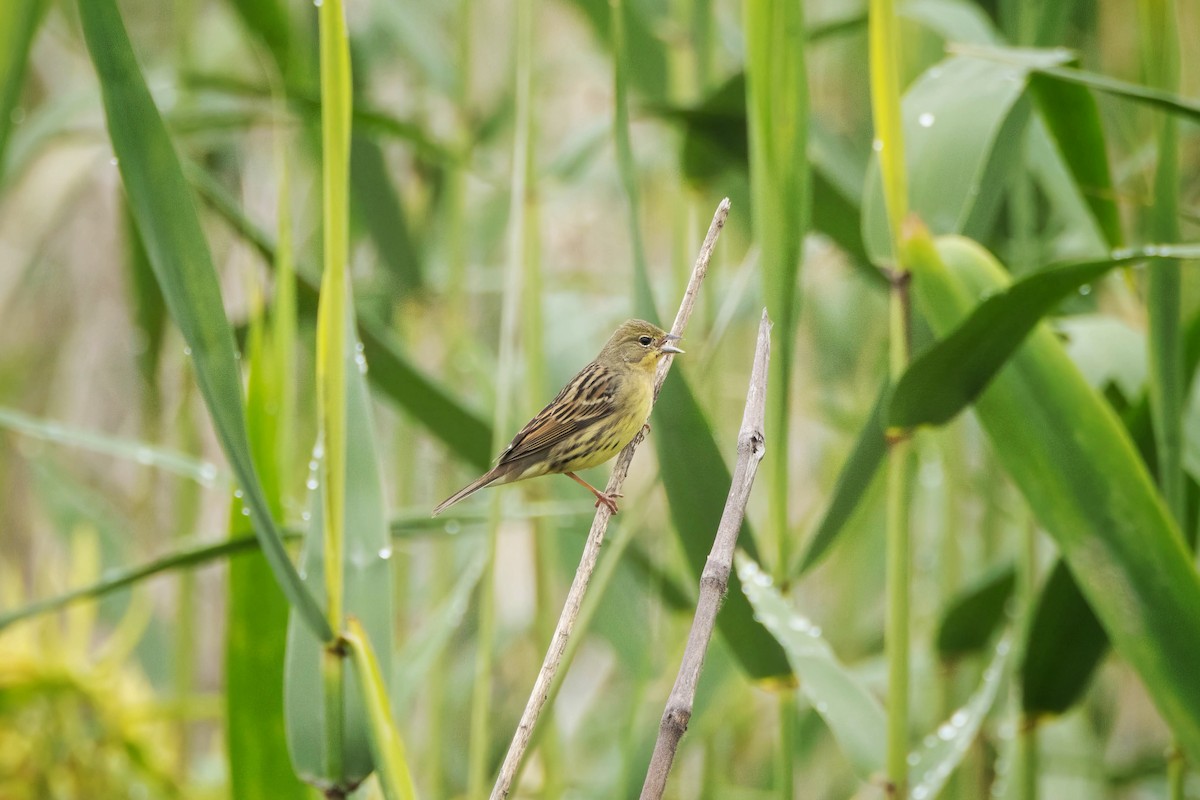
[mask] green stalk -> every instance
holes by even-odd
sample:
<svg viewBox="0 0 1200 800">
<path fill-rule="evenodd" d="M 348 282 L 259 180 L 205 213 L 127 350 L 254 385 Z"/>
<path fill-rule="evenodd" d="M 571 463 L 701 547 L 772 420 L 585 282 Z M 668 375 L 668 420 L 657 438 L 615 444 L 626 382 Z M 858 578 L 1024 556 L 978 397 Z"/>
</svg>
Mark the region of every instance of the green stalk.
<svg viewBox="0 0 1200 800">
<path fill-rule="evenodd" d="M 349 250 L 349 204 L 348 189 L 351 98 L 350 59 L 342 0 L 323 0 L 319 10 L 320 72 L 322 111 L 324 266 L 318 311 L 316 372 L 318 416 L 323 444 L 322 479 L 324 530 L 324 568 L 328 625 L 336 632 L 343 628 L 343 574 L 346 462 L 346 387 L 345 362 L 347 323 L 347 262 Z M 336 778 L 342 774 L 344 693 L 343 652 L 337 640 L 327 645 L 322 660 L 325 731 L 326 774 Z"/>
<path fill-rule="evenodd" d="M 870 0 L 868 32 L 872 106 L 881 174 L 893 253 L 897 263 L 891 274 L 892 289 L 889 302 L 889 364 L 892 380 L 896 382 L 905 370 L 909 359 L 910 310 L 907 272 L 899 264 L 903 226 L 907 213 L 907 190 L 899 90 L 899 33 L 892 0 Z M 910 440 L 893 441 L 889 451 L 886 512 L 887 538 L 887 606 L 885 640 L 887 648 L 889 688 L 886 770 L 890 798 L 906 798 L 908 774 L 909 616 L 911 568 L 909 502 Z"/>
<path fill-rule="evenodd" d="M 506 279 L 502 299 L 500 346 L 497 367 L 496 407 L 493 431 L 493 452 L 500 452 L 510 434 L 515 373 L 517 368 L 516 343 L 523 280 L 526 231 L 526 196 L 532 133 L 532 113 L 533 15 L 532 0 L 522 0 L 517 9 L 515 58 L 516 108 Z M 501 494 L 493 492 L 487 542 L 487 561 L 481 581 L 478 641 L 472 702 L 468 765 L 468 798 L 483 798 L 487 793 L 488 722 L 490 718 L 490 671 L 493 658 L 495 615 L 494 600 L 496 547 L 500 522 Z M 541 343 L 533 342 L 529 346 L 536 349 Z"/>
<path fill-rule="evenodd" d="M 1182 347 L 1180 295 L 1182 286 L 1179 262 L 1171 261 L 1158 264 L 1148 272 L 1146 299 L 1149 325 L 1148 338 L 1149 358 L 1148 389 L 1158 463 L 1158 484 L 1169 513 L 1182 531 L 1186 531 L 1186 503 L 1181 444 L 1186 375 Z M 1143 36 L 1141 45 L 1148 85 L 1175 92 L 1179 85 L 1180 57 L 1175 0 L 1140 0 L 1139 11 Z M 1149 240 L 1159 242 L 1176 242 L 1179 237 L 1179 146 L 1177 124 L 1174 115 L 1164 114 L 1160 123 L 1158 157 L 1154 186 L 1154 201 L 1148 222 Z M 1167 765 L 1168 796 L 1173 800 L 1183 800 L 1187 768 L 1186 760 L 1177 746 L 1173 746 Z"/>
<path fill-rule="evenodd" d="M 807 158 L 808 103 L 803 4 L 792 0 L 749 0 L 743 7 L 746 48 L 747 102 L 750 149 L 751 191 L 754 231 L 762 247 L 763 293 L 769 315 L 775 323 L 777 355 L 772 359 L 767 402 L 767 431 L 773 442 L 781 443 L 764 467 L 767 473 L 769 519 L 767 539 L 775 544 L 774 577 L 778 585 L 787 585 L 791 537 L 788 533 L 788 478 L 789 402 L 799 299 L 797 286 L 804 236 L 810 213 L 810 191 Z"/>
</svg>

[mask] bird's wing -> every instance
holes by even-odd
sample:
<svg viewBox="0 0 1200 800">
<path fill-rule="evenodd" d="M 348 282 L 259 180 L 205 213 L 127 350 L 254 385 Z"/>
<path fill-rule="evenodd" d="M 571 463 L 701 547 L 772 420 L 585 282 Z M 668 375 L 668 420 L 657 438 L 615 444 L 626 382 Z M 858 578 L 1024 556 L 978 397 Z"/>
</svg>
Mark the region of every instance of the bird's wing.
<svg viewBox="0 0 1200 800">
<path fill-rule="evenodd" d="M 614 372 L 593 362 L 587 366 L 566 385 L 556 398 L 534 417 L 514 438 L 498 459 L 498 464 L 505 464 L 545 451 L 576 433 L 604 419 L 614 412 L 618 377 Z"/>
</svg>

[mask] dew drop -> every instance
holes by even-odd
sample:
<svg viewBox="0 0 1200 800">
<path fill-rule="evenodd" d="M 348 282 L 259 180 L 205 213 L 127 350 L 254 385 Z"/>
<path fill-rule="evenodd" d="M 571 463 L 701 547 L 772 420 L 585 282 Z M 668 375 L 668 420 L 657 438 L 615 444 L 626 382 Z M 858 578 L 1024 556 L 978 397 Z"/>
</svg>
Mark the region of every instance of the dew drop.
<svg viewBox="0 0 1200 800">
<path fill-rule="evenodd" d="M 199 476 L 202 482 L 208 485 L 214 484 L 218 476 L 218 471 L 215 465 L 209 463 L 205 463 L 200 467 Z"/>
<path fill-rule="evenodd" d="M 239 488 L 240 489 L 235 489 L 234 493 L 234 497 L 240 499 L 244 496 L 244 495 L 243 491 Z"/>
<path fill-rule="evenodd" d="M 822 629 L 818 626 L 813 625 L 810 629 L 809 632 L 811 636 L 816 637 L 820 637 L 822 633 Z"/>
<path fill-rule="evenodd" d="M 183 350 L 184 355 L 188 357 L 192 356 L 192 351 L 190 347 L 189 346 L 185 346 Z"/>
<path fill-rule="evenodd" d="M 250 511 L 248 507 L 244 506 L 243 506 L 241 510 L 241 514 L 244 516 L 248 516 L 250 515 Z"/>
<path fill-rule="evenodd" d="M 1090 294 L 1092 290 L 1091 286 L 1085 284 L 1079 288 L 1079 295 L 1086 296 Z"/>
<path fill-rule="evenodd" d="M 444 530 L 449 535 L 456 535 L 461 531 L 461 526 L 457 520 L 450 520 L 445 525 Z"/>
<path fill-rule="evenodd" d="M 306 522 L 311 521 L 311 514 L 308 510 L 301 513 L 301 519 Z"/>
<path fill-rule="evenodd" d="M 310 477 L 306 482 L 306 487 L 310 490 L 316 490 L 319 485 L 318 481 L 316 477 Z"/>
<path fill-rule="evenodd" d="M 915 766 L 919 763 L 920 758 L 918 753 L 913 752 L 908 755 L 906 761 L 911 766 Z"/>
<path fill-rule="evenodd" d="M 918 118 L 918 122 L 921 127 L 929 128 L 935 123 L 935 115 L 928 112 L 921 113 Z"/>
<path fill-rule="evenodd" d="M 114 156 L 109 159 L 110 166 L 119 166 L 119 161 L 118 157 Z"/>
<path fill-rule="evenodd" d="M 379 558 L 386 560 L 392 556 L 393 551 L 391 546 L 385 546 L 378 551 Z"/>
<path fill-rule="evenodd" d="M 875 138 L 872 143 L 872 149 L 876 152 L 882 152 L 884 145 L 881 139 Z"/>
<path fill-rule="evenodd" d="M 955 727 L 948 722 L 940 725 L 937 731 L 938 738 L 944 741 L 949 741 L 954 737 L 955 731 Z"/>
</svg>

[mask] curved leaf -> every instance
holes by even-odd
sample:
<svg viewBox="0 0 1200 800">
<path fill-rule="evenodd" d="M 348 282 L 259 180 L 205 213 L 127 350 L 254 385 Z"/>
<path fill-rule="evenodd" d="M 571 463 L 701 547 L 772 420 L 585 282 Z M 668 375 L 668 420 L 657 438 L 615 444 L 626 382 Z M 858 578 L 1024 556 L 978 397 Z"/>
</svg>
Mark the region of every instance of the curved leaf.
<svg viewBox="0 0 1200 800">
<path fill-rule="evenodd" d="M 172 317 L 190 348 L 196 380 L 232 469 L 245 494 L 245 500 L 264 553 L 288 600 L 318 637 L 327 642 L 334 636 L 319 607 L 301 582 L 287 554 L 274 523 L 250 454 L 233 334 L 225 314 L 216 274 L 191 194 L 170 139 L 141 74 L 114 0 L 80 0 L 78 5 L 85 38 L 100 81 L 110 137 L 133 214 Z"/>
<path fill-rule="evenodd" d="M 1132 442 L 1108 404 L 1085 382 L 1050 329 L 1036 330 L 977 400 L 974 407 L 999 460 L 1061 552 L 1117 651 L 1133 666 L 1189 759 L 1200 759 L 1200 684 L 1195 679 L 1193 666 L 1200 661 L 1200 580 L 1181 534 L 1167 512 Z M 920 231 L 908 239 L 905 263 L 913 269 L 915 294 L 935 331 L 945 334 L 971 312 L 979 296 L 1005 287 L 1006 273 L 985 250 L 969 240 L 946 236 L 936 245 Z"/>
</svg>

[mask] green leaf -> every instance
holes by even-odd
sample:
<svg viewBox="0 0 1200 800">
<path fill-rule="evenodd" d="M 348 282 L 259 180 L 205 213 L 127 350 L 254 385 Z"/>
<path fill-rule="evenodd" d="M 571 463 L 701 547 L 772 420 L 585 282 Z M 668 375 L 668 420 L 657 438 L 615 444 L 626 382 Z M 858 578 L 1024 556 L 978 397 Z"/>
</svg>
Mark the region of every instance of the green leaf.
<svg viewBox="0 0 1200 800">
<path fill-rule="evenodd" d="M 1012 594 L 1015 583 L 1015 569 L 1009 564 L 992 571 L 951 600 L 938 625 L 936 646 L 939 657 L 945 660 L 955 659 L 981 651 L 992 639 L 995 632 L 1006 620 L 1006 606 Z"/>
<path fill-rule="evenodd" d="M 386 800 L 414 800 L 416 794 L 403 743 L 392 717 L 386 684 L 372 644 L 358 619 L 350 617 L 345 638 L 361 692 L 361 701 L 366 710 L 371 751 L 375 762 L 378 766 L 379 785 Z"/>
<path fill-rule="evenodd" d="M 29 437 L 103 454 L 172 472 L 207 486 L 215 485 L 222 476 L 222 471 L 215 465 L 180 452 L 142 442 L 70 427 L 57 422 L 33 417 L 16 410 L 0 407 L 0 428 L 5 428 Z"/>
<path fill-rule="evenodd" d="M 713 537 L 720 521 L 732 478 L 712 435 L 711 428 L 685 379 L 677 367 L 669 372 L 652 417 L 653 437 L 673 526 L 687 557 L 687 562 L 694 577 L 699 580 L 711 548 Z M 752 610 L 737 585 L 737 575 L 731 575 L 730 591 L 717 619 L 718 628 L 745 672 L 754 679 L 780 678 L 789 674 L 786 657 L 778 644 L 754 617 Z M 756 558 L 753 533 L 744 521 L 738 542 L 751 558 Z"/>
<path fill-rule="evenodd" d="M 963 56 L 952 56 L 928 69 L 907 89 L 902 102 L 903 135 L 909 176 L 910 209 L 936 233 L 964 233 L 978 237 L 988 232 L 1004 194 L 995 189 L 1016 165 L 1031 103 L 1024 96 L 1028 67 Z M 872 260 L 879 264 L 892 258 L 877 155 L 872 157 L 863 205 L 863 238 Z M 1047 62 L 1066 59 L 1061 53 L 1041 56 Z"/>
<path fill-rule="evenodd" d="M 153 394 L 157 394 L 157 374 L 168 315 L 165 303 L 140 235 L 127 203 L 122 203 L 122 221 L 125 229 L 126 263 L 128 270 L 130 296 L 134 310 L 134 319 L 139 337 L 137 358 L 140 371 L 147 391 Z"/>
<path fill-rule="evenodd" d="M 886 744 L 884 734 L 886 726 L 884 711 L 874 697 L 838 660 L 831 647 L 821 636 L 820 629 L 794 611 L 773 586 L 770 579 L 751 558 L 740 552 L 736 555 L 737 571 L 742 587 L 758 618 L 783 647 L 799 684 L 799 688 L 828 726 L 842 751 L 860 778 L 868 780 L 883 767 Z"/>
<path fill-rule="evenodd" d="M 1081 377 L 1053 333 L 1045 327 L 1035 331 L 976 401 L 975 410 L 997 457 L 1059 549 L 1117 651 L 1132 665 L 1189 759 L 1200 759 L 1200 684 L 1195 679 L 1193 665 L 1200 662 L 1200 580 L 1182 536 L 1166 510 L 1134 446 L 1112 409 Z M 944 236 L 936 245 L 920 232 L 909 239 L 905 262 L 913 269 L 916 298 L 935 331 L 943 335 L 971 313 L 979 296 L 1005 288 L 1006 273 L 985 250 L 969 240 Z"/>
<path fill-rule="evenodd" d="M 346 373 L 346 492 L 344 517 L 345 547 L 343 562 L 343 585 L 346 613 L 357 617 L 370 635 L 371 646 L 384 657 L 386 674 L 390 674 L 392 596 L 390 558 L 392 552 L 373 422 L 366 386 L 353 337 L 349 337 L 344 366 Z M 289 622 L 288 653 L 285 684 L 288 744 L 297 773 L 311 783 L 353 787 L 368 776 L 373 768 L 367 737 L 367 722 L 352 672 L 347 672 L 343 687 L 343 772 L 339 775 L 326 774 L 325 761 L 323 692 L 321 662 L 325 649 L 293 616 Z M 302 557 L 305 583 L 323 600 L 324 591 L 323 534 L 321 494 L 317 479 L 320 469 L 309 474 L 309 524 Z M 318 462 L 325 457 L 319 450 L 313 456 Z"/>
<path fill-rule="evenodd" d="M 140 72 L 114 0 L 80 0 L 80 21 L 101 85 L 109 132 L 130 206 L 171 315 L 190 349 L 197 383 L 219 439 L 242 490 L 264 552 L 283 591 L 302 618 L 323 641 L 334 637 L 319 607 L 301 583 L 274 525 L 249 451 L 233 335 L 225 314 L 217 278 L 189 188 L 184 179 L 177 155 Z"/>
<path fill-rule="evenodd" d="M 981 682 L 966 704 L 957 710 L 932 733 L 925 737 L 921 746 L 908 757 L 912 778 L 909 796 L 915 799 L 938 797 L 952 773 L 961 763 L 978 734 L 999 693 L 1000 687 L 1007 681 L 1011 644 L 1007 637 L 997 643 L 993 657 L 984 671 Z"/>
<path fill-rule="evenodd" d="M 8 173 L 4 167 L 8 140 L 18 103 L 23 87 L 26 70 L 33 41 L 49 4 L 43 0 L 11 0 L 0 15 L 0 175 Z"/>
<path fill-rule="evenodd" d="M 1023 712 L 1031 718 L 1064 713 L 1081 698 L 1101 660 L 1108 651 L 1109 639 L 1088 602 L 1084 597 L 1063 560 L 1058 559 L 1039 595 L 1033 613 L 1020 666 L 1021 699 Z"/>
<path fill-rule="evenodd" d="M 1154 246 L 1115 252 L 1105 259 L 1069 263 L 1048 268 L 1005 287 L 998 285 L 987 290 L 986 298 L 974 308 L 966 318 L 935 344 L 916 357 L 898 383 L 889 405 L 887 423 L 889 428 L 909 428 L 921 425 L 940 425 L 950 421 L 979 395 L 1043 317 L 1049 313 L 1070 294 L 1115 268 L 1144 261 L 1200 257 L 1200 245 Z"/>
<path fill-rule="evenodd" d="M 818 564 L 844 529 L 869 487 L 887 451 L 883 419 L 890 396 L 890 386 L 885 382 L 878 395 L 869 417 L 859 434 L 849 458 L 839 474 L 829 505 L 811 537 L 799 569 L 802 574 Z"/>
<path fill-rule="evenodd" d="M 1052 79 L 1035 71 L 1029 82 L 1040 113 L 1074 179 L 1089 207 L 1110 249 L 1124 245 L 1120 216 L 1108 163 L 1106 142 L 1095 97 L 1082 86 Z"/>
</svg>

